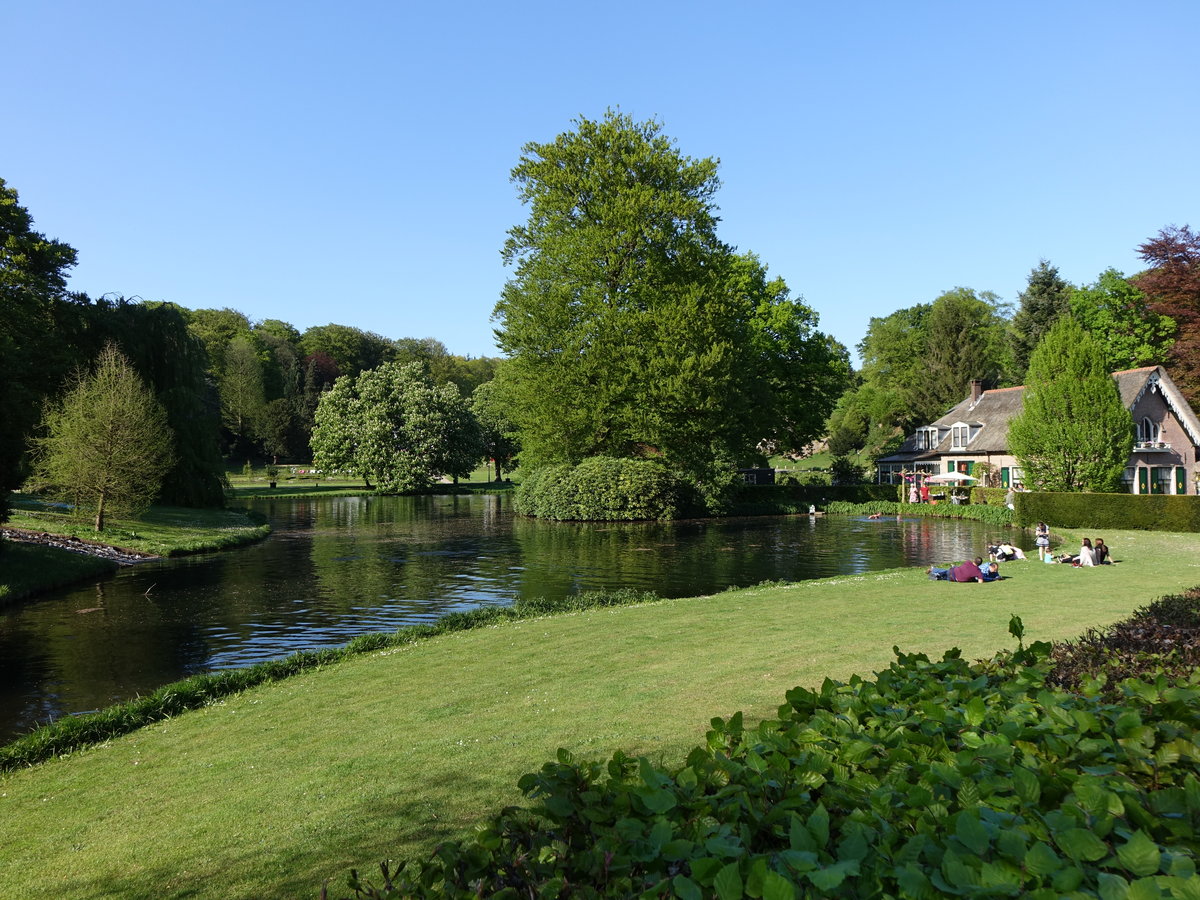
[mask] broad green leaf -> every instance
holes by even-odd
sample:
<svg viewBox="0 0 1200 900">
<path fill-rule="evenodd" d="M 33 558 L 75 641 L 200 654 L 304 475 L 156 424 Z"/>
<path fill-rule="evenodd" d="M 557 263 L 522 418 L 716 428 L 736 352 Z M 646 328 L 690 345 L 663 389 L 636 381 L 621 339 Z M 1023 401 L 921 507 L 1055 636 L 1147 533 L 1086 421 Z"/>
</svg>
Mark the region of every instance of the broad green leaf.
<svg viewBox="0 0 1200 900">
<path fill-rule="evenodd" d="M 985 720 L 987 709 L 986 705 L 981 697 L 975 696 L 964 706 L 964 717 L 967 723 L 973 727 L 977 727 Z"/>
<path fill-rule="evenodd" d="M 807 821 L 807 830 L 814 839 L 817 849 L 824 849 L 829 839 L 829 815 L 823 804 L 819 803 Z"/>
<path fill-rule="evenodd" d="M 807 873 L 807 877 L 813 885 L 822 891 L 831 891 L 841 885 L 847 876 L 857 871 L 857 867 L 845 862 L 840 862 L 833 865 Z"/>
<path fill-rule="evenodd" d="M 1072 828 L 1055 835 L 1055 841 L 1063 852 L 1072 859 L 1080 861 L 1094 861 L 1103 858 L 1108 852 L 1107 846 L 1090 831 L 1082 828 Z"/>
<path fill-rule="evenodd" d="M 1129 900 L 1160 900 L 1162 894 L 1156 879 L 1151 877 L 1145 877 L 1135 881 L 1130 885 Z"/>
<path fill-rule="evenodd" d="M 1117 850 L 1117 856 L 1121 863 L 1128 871 L 1137 876 L 1147 876 L 1157 873 L 1160 865 L 1161 855 L 1159 848 L 1142 830 L 1135 831 L 1126 843 Z"/>
<path fill-rule="evenodd" d="M 1059 870 L 1063 864 L 1060 858 L 1048 844 L 1039 841 L 1030 848 L 1025 857 L 1025 868 L 1032 874 L 1039 876 L 1047 876 Z"/>
<path fill-rule="evenodd" d="M 1026 804 L 1034 804 L 1038 802 L 1041 792 L 1039 779 L 1035 773 L 1023 767 L 1018 767 L 1013 770 L 1011 774 L 1013 785 L 1018 797 Z"/>
<path fill-rule="evenodd" d="M 794 900 L 796 893 L 795 887 L 785 878 L 775 871 L 768 871 L 765 876 L 763 882 L 762 896 L 763 900 Z"/>
<path fill-rule="evenodd" d="M 743 882 L 739 870 L 739 864 L 735 862 L 726 865 L 718 872 L 713 881 L 713 888 L 719 900 L 740 900 L 743 896 Z"/>
<path fill-rule="evenodd" d="M 977 856 L 984 856 L 990 845 L 990 837 L 976 810 L 964 810 L 957 815 L 955 826 L 955 835 L 962 844 L 970 851 Z"/>
<path fill-rule="evenodd" d="M 1130 885 L 1123 877 L 1108 873 L 1100 873 L 1098 877 L 1098 890 L 1101 900 L 1128 900 Z"/>
<path fill-rule="evenodd" d="M 703 893 L 698 885 L 689 878 L 681 874 L 674 877 L 672 884 L 675 896 L 683 900 L 703 900 Z"/>
</svg>

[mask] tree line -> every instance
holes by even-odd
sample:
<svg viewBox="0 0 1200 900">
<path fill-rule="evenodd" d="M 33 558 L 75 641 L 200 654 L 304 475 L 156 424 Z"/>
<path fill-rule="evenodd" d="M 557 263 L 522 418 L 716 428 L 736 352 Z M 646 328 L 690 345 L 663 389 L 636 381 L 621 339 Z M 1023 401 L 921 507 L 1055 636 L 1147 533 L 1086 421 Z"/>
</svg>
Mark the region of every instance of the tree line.
<svg viewBox="0 0 1200 900">
<path fill-rule="evenodd" d="M 1071 285 L 1048 260 L 1042 260 L 1031 271 L 1015 308 L 990 292 L 958 287 L 932 300 L 871 319 L 866 335 L 857 347 L 863 364 L 826 423 L 830 451 L 839 456 L 858 452 L 876 456 L 894 451 L 915 427 L 935 420 L 967 395 L 971 381 L 980 380 L 987 389 L 1020 385 L 1041 386 L 1047 376 L 1032 369 L 1034 352 L 1059 321 L 1069 318 L 1096 348 L 1096 368 L 1105 373 L 1163 363 L 1193 407 L 1200 401 L 1200 237 L 1187 227 L 1170 226 L 1137 248 L 1148 268 L 1129 277 L 1112 267 L 1102 272 L 1092 284 Z"/>
</svg>

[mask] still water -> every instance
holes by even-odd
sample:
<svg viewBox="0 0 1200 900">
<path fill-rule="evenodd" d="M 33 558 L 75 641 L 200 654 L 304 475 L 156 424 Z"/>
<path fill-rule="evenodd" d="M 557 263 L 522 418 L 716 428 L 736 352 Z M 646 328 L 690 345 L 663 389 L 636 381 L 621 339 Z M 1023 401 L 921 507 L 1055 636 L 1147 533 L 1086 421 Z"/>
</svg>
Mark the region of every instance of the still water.
<svg viewBox="0 0 1200 900">
<path fill-rule="evenodd" d="M 512 516 L 508 494 L 462 496 L 326 498 L 253 502 L 252 507 L 268 516 L 275 531 L 265 542 L 232 551 L 139 564 L 97 583 L 55 592 L 0 612 L 0 742 L 62 715 L 100 708 L 197 672 L 252 664 L 302 650 L 340 645 L 359 634 L 433 620 L 446 612 L 511 602 L 520 597 L 562 596 L 589 590 L 631 587 L 670 597 L 706 594 L 769 580 L 799 580 L 957 559 L 978 554 L 1006 532 L 974 521 L 791 516 L 689 521 L 663 524 L 586 524 L 533 521 Z"/>
</svg>

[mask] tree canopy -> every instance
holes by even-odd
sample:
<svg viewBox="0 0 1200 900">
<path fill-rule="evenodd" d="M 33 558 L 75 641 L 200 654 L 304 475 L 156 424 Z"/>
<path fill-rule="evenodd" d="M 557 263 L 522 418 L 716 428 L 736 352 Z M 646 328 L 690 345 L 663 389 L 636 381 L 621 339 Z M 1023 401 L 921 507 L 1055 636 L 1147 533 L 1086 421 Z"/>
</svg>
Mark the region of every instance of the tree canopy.
<svg viewBox="0 0 1200 900">
<path fill-rule="evenodd" d="M 418 363 L 388 363 L 354 377 L 340 376 L 331 390 L 322 395 L 316 410 L 312 441 L 314 466 L 328 471 L 339 470 L 364 478 L 366 484 L 386 493 L 400 493 L 426 487 L 442 475 L 462 476 L 470 472 L 483 455 L 477 426 L 455 385 L 436 385 Z"/>
<path fill-rule="evenodd" d="M 1070 300 L 1071 314 L 1100 345 L 1109 372 L 1167 363 L 1174 342 L 1176 322 L 1168 316 L 1152 311 L 1145 294 L 1115 269 L 1109 268 L 1102 273 L 1094 284 L 1072 289 Z"/>
<path fill-rule="evenodd" d="M 611 110 L 599 121 L 584 119 L 549 143 L 528 143 L 511 175 L 530 211 L 526 224 L 511 228 L 502 256 L 515 270 L 495 308 L 498 344 L 511 355 L 504 383 L 506 399 L 521 433 L 523 465 L 579 461 L 592 456 L 659 458 L 699 478 L 753 454 L 761 442 L 798 447 L 817 435 L 848 374 L 845 353 L 816 330 L 817 317 L 751 254 L 739 254 L 717 238 L 713 198 L 719 186 L 716 160 L 685 157 L 654 121 L 640 122 Z"/>
<path fill-rule="evenodd" d="M 1149 268 L 1133 278 L 1133 283 L 1148 296 L 1152 312 L 1171 317 L 1177 325 L 1176 339 L 1171 348 L 1167 365 L 1175 382 L 1193 406 L 1200 406 L 1200 235 L 1186 225 L 1165 227 L 1153 238 L 1138 247 L 1139 254 Z"/>
<path fill-rule="evenodd" d="M 1023 466 L 1026 482 L 1046 491 L 1118 491 L 1133 443 L 1133 419 L 1121 401 L 1117 385 L 1106 367 L 1102 348 L 1071 316 L 1063 316 L 1051 328 L 1032 354 L 1024 391 L 1022 412 L 1011 420 L 1008 435 L 1009 448 Z"/>
<path fill-rule="evenodd" d="M 1019 297 L 1019 307 L 1011 322 L 1012 366 L 1012 378 L 1018 382 L 1023 381 L 1032 351 L 1056 321 L 1070 310 L 1071 285 L 1062 279 L 1057 268 L 1044 259 L 1030 273 L 1026 287 Z"/>
</svg>

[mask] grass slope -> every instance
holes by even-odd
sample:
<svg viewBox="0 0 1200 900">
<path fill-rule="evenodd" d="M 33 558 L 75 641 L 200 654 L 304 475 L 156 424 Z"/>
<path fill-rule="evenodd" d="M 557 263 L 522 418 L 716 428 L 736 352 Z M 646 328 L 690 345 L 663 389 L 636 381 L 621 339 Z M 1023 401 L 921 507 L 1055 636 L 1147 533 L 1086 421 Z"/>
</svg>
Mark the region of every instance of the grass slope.
<svg viewBox="0 0 1200 900">
<path fill-rule="evenodd" d="M 788 687 L 873 671 L 890 661 L 892 646 L 938 654 L 954 644 L 974 658 L 1012 644 L 1006 630 L 1010 614 L 1022 615 L 1030 639 L 1074 638 L 1087 626 L 1112 622 L 1158 596 L 1200 584 L 1194 535 L 1106 533 L 1120 565 L 1087 570 L 1025 562 L 1003 567 L 1010 578 L 994 585 L 931 583 L 918 569 L 854 576 L 568 615 L 449 635 L 411 647 L 371 655 L 255 690 L 90 750 L 0 778 L 0 897 L 313 897 L 326 877 L 340 884 L 351 866 L 370 871 L 379 859 L 421 853 L 443 836 L 461 832 L 502 804 L 520 801 L 514 781 L 565 747 L 584 757 L 606 757 L 616 748 L 676 760 L 702 737 L 709 717 L 743 710 L 751 720 L 774 712 Z"/>
<path fill-rule="evenodd" d="M 5 542 L 0 548 L 0 606 L 22 599 L 35 593 L 82 581 L 101 577 L 117 568 L 117 563 L 57 549 L 16 542 Z"/>
<path fill-rule="evenodd" d="M 107 518 L 105 530 L 97 534 L 88 518 L 42 503 L 32 497 L 19 497 L 13 500 L 8 523 L 11 527 L 73 536 L 92 541 L 101 541 L 116 547 L 162 556 L 172 556 L 227 548 L 259 540 L 270 532 L 269 526 L 255 520 L 244 511 L 233 509 L 199 509 L 154 505 L 136 519 Z"/>
</svg>

